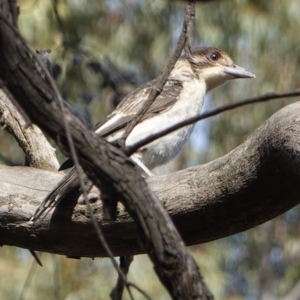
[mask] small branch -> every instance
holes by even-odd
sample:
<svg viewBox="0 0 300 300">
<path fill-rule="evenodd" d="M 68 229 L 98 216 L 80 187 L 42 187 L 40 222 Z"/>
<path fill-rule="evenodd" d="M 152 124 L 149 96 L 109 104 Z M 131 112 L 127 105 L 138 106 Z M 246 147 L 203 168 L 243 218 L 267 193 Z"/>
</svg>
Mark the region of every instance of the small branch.
<svg viewBox="0 0 300 300">
<path fill-rule="evenodd" d="M 129 285 L 135 288 L 139 293 L 145 297 L 145 299 L 149 300 L 153 300 L 152 299 L 148 294 L 149 293 L 147 293 L 137 285 L 132 283 L 129 283 Z"/>
<path fill-rule="evenodd" d="M 120 145 L 125 145 L 126 139 L 135 126 L 138 124 L 153 102 L 160 93 L 164 86 L 170 74 L 182 52 L 187 40 L 191 43 L 191 37 L 189 36 L 192 31 L 192 26 L 194 25 L 195 9 L 194 5 L 190 2 L 186 3 L 185 15 L 182 30 L 180 35 L 175 49 L 166 67 L 163 71 L 161 75 L 159 76 L 159 80 L 157 84 L 151 91 L 149 95 L 147 100 L 144 102 L 143 106 L 140 111 L 132 121 L 128 125 L 125 132 L 120 141 Z M 189 43 L 188 48 L 190 49 L 191 45 Z"/>
<path fill-rule="evenodd" d="M 186 36 L 185 51 L 189 56 L 193 50 L 193 31 L 195 24 L 195 2 L 193 1 L 189 1 L 186 6 L 185 25 L 186 23 Z"/>
<path fill-rule="evenodd" d="M 28 120 L 25 115 L 19 112 L 18 106 L 15 106 L 13 101 L 11 101 L 7 95 L 0 89 L 0 125 L 4 128 L 11 134 L 12 134 L 24 152 L 28 165 L 32 167 L 48 170 L 58 170 L 59 164 L 55 154 L 55 149 L 50 144 L 40 129 L 34 125 L 28 126 Z"/>
<path fill-rule="evenodd" d="M 126 152 L 129 157 L 134 153 L 140 148 L 150 143 L 159 138 L 179 129 L 185 126 L 190 125 L 198 121 L 217 115 L 226 111 L 234 109 L 243 106 L 260 102 L 265 102 L 271 100 L 290 97 L 295 97 L 300 96 L 300 90 L 295 90 L 295 91 L 283 93 L 269 93 L 264 95 L 246 99 L 235 103 L 226 105 L 219 108 L 214 109 L 202 114 L 188 119 L 178 123 L 155 134 L 149 136 L 141 140 L 135 144 L 129 147 L 127 147 Z"/>
<path fill-rule="evenodd" d="M 116 300 L 122 300 L 122 299 L 124 288 L 127 283 L 128 282 L 125 282 L 123 277 L 119 275 L 117 281 L 116 285 L 113 289 L 110 294 L 111 299 Z M 122 271 L 125 276 L 127 276 L 131 262 L 133 261 L 133 256 L 121 256 L 120 259 L 120 263 L 119 267 Z M 131 293 L 130 294 L 131 299 L 133 299 Z M 129 290 L 128 290 L 129 292 L 131 291 Z"/>
</svg>

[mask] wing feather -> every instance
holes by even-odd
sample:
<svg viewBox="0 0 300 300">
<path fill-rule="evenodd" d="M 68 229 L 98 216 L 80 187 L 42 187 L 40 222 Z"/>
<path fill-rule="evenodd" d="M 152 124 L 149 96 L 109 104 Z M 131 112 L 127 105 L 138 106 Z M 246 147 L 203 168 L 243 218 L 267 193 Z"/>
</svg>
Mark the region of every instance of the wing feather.
<svg viewBox="0 0 300 300">
<path fill-rule="evenodd" d="M 106 118 L 100 122 L 96 124 L 95 131 L 101 135 L 101 136 L 106 137 L 116 132 L 125 128 L 129 122 L 133 120 L 133 119 L 141 109 L 144 103 L 147 99 L 152 89 L 155 85 L 159 79 L 159 78 L 151 81 L 143 85 L 126 96 L 122 102 L 118 106 L 113 113 Z M 170 109 L 176 102 L 182 89 L 182 82 L 178 80 L 168 80 L 165 85 L 161 93 L 157 97 L 144 115 L 141 121 L 145 120 L 156 115 L 164 112 Z"/>
</svg>

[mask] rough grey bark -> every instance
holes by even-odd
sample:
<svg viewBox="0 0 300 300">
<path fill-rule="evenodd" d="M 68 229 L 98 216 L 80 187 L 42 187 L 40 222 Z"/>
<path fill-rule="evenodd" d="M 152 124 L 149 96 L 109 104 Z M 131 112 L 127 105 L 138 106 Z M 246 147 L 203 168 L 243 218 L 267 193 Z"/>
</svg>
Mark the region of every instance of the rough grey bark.
<svg viewBox="0 0 300 300">
<path fill-rule="evenodd" d="M 24 152 L 28 165 L 32 167 L 48 170 L 58 170 L 59 164 L 55 154 L 55 149 L 50 144 L 40 129 L 36 125 L 28 123 L 31 120 L 26 120 L 26 118 L 11 101 L 4 91 L 0 89 L 0 125 L 10 133 L 12 134 Z"/>
<path fill-rule="evenodd" d="M 156 176 L 147 180 L 152 191 L 156 194 L 171 216 L 187 245 L 194 245 L 230 235 L 250 228 L 276 217 L 300 202 L 300 103 L 295 103 L 280 110 L 250 135 L 244 143 L 223 157 L 204 165 L 161 176 Z M 106 256 L 96 238 L 84 205 L 75 203 L 72 199 L 61 208 L 54 210 L 35 226 L 29 226 L 25 223 L 34 211 L 43 197 L 62 176 L 57 173 L 25 168 L 0 167 L 0 170 L 0 212 L 0 245 L 13 245 L 71 256 Z M 135 223 L 122 208 L 116 222 L 106 222 L 102 221 L 101 202 L 92 203 L 96 215 L 115 255 L 125 255 L 145 253 L 138 241 L 138 237 Z"/>
</svg>

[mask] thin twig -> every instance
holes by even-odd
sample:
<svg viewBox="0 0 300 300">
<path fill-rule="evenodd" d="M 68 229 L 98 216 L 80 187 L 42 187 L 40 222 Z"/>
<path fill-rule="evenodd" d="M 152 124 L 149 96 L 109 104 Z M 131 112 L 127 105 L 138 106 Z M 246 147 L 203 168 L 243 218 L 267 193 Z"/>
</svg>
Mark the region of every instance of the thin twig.
<svg viewBox="0 0 300 300">
<path fill-rule="evenodd" d="M 122 300 L 123 293 L 125 285 L 125 283 L 122 277 L 118 276 L 117 282 L 115 287 L 113 289 L 110 294 L 111 299 L 116 300 Z M 122 270 L 125 276 L 127 276 L 129 269 L 131 262 L 132 264 L 133 258 L 135 256 L 121 256 L 119 259 L 120 263 L 119 264 L 120 269 Z"/>
<path fill-rule="evenodd" d="M 186 12 L 187 10 L 186 17 L 187 17 L 186 20 L 185 25 L 186 23 L 186 41 L 184 49 L 185 49 L 185 51 L 189 56 L 193 51 L 193 32 L 195 24 L 195 2 L 193 1 L 189 1 L 186 6 Z"/>
<path fill-rule="evenodd" d="M 195 18 L 195 12 L 192 8 L 190 1 L 186 6 L 185 12 L 185 16 L 181 33 L 178 40 L 176 47 L 166 67 L 163 71 L 159 78 L 161 78 L 156 85 L 151 91 L 147 99 L 144 103 L 141 109 L 134 119 L 130 122 L 125 131 L 122 137 L 119 142 L 124 147 L 126 139 L 135 126 L 138 124 L 153 102 L 156 98 L 161 92 L 170 74 L 182 52 L 187 40 L 187 34 L 188 32 L 187 27 L 190 33 L 192 31 L 191 27 L 192 27 L 194 16 Z"/>
<path fill-rule="evenodd" d="M 293 97 L 300 96 L 300 90 L 295 90 L 295 91 L 283 93 L 270 93 L 263 95 L 246 99 L 235 103 L 226 105 L 219 108 L 214 109 L 200 115 L 195 116 L 186 120 L 182 121 L 159 132 L 151 135 L 143 139 L 129 147 L 126 148 L 126 152 L 129 157 L 134 153 L 140 148 L 150 143 L 159 138 L 179 129 L 185 126 L 190 125 L 198 121 L 217 115 L 226 111 L 234 109 L 245 105 L 277 99 L 289 97 Z"/>
<path fill-rule="evenodd" d="M 131 282 L 128 282 L 128 285 L 133 287 L 142 294 L 145 298 L 149 300 L 153 300 L 146 292 L 137 285 Z"/>
</svg>

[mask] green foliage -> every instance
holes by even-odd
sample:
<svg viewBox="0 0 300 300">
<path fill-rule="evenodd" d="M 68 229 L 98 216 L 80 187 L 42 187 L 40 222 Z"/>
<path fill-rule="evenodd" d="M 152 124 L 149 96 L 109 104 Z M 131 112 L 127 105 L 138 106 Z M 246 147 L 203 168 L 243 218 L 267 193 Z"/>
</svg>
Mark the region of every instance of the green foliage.
<svg viewBox="0 0 300 300">
<path fill-rule="evenodd" d="M 109 1 L 70 1 L 66 0 L 44 1 L 22 0 L 19 28 L 33 48 L 51 48 L 53 64 L 57 72 L 56 81 L 65 99 L 69 102 L 86 118 L 94 124 L 108 114 L 123 96 L 138 85 L 157 76 L 164 67 L 177 40 L 182 24 L 184 6 L 181 2 L 156 0 L 150 1 L 119 0 Z M 264 93 L 288 91 L 297 88 L 300 76 L 299 69 L 299 51 L 300 5 L 298 0 L 281 1 L 233 0 L 229 1 L 215 1 L 197 6 L 195 37 L 195 44 L 220 47 L 230 54 L 235 62 L 256 74 L 256 80 L 236 80 L 212 92 L 207 98 L 206 109 Z M 297 283 L 300 273 L 298 232 L 299 228 L 299 209 L 296 208 L 273 221 L 238 235 L 196 247 L 191 249 L 210 288 L 218 299 L 281 299 Z M 107 259 L 73 260 L 55 256 L 43 255 L 45 267 L 37 269 L 24 299 L 39 299 L 44 296 L 48 299 L 106 299 L 117 277 Z M 197 126 L 195 135 L 180 157 L 159 171 L 164 172 L 209 161 L 226 153 L 238 145 L 257 127 L 280 108 L 295 100 L 285 99 L 240 108 L 223 114 Z M 7 283 L 3 276 L 0 282 L 0 291 L 5 299 L 16 299 L 20 293 L 29 269 L 31 258 L 22 250 L 5 247 L 1 251 L 1 270 L 5 277 L 18 279 Z M 144 256 L 138 256 L 130 271 L 130 278 L 151 294 L 156 299 L 170 299 L 165 290 L 156 279 L 148 259 Z M 1 152 L 5 158 L 13 163 L 22 163 L 23 157 L 8 134 L 1 132 Z M 134 299 L 143 299 L 140 295 Z"/>
</svg>

